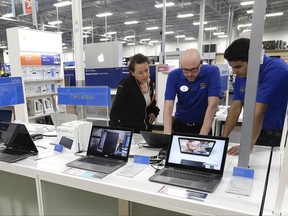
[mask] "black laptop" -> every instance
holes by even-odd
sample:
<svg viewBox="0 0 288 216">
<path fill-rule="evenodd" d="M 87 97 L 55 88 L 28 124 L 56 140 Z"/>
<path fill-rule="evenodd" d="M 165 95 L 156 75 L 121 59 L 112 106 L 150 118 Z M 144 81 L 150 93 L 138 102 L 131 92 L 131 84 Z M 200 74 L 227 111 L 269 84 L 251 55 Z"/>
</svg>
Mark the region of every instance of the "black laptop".
<svg viewBox="0 0 288 216">
<path fill-rule="evenodd" d="M 38 151 L 30 135 L 27 130 L 25 125 L 21 124 L 12 123 L 4 122 L 0 122 L 0 141 L 4 143 L 4 146 L 0 148 L 0 161 L 8 162 L 10 163 L 18 161 L 28 157 L 28 156 L 37 155 Z"/>
<path fill-rule="evenodd" d="M 165 165 L 165 167 L 148 179 L 151 181 L 183 187 L 208 192 L 213 192 L 216 187 L 220 182 L 223 175 L 229 138 L 221 137 L 184 134 L 176 133 L 172 133 L 172 137 L 167 154 Z M 186 140 L 187 146 L 189 141 L 193 140 L 198 142 L 201 141 L 211 147 L 203 153 L 188 153 L 186 149 L 184 152 L 184 140 Z"/>
<path fill-rule="evenodd" d="M 99 172 L 108 174 L 116 170 L 121 167 L 127 163 L 131 145 L 133 130 L 131 129 L 118 128 L 102 126 L 93 126 L 92 128 L 86 156 L 73 161 L 66 164 L 67 166 L 77 168 Z"/>
<path fill-rule="evenodd" d="M 12 110 L 10 109 L 0 108 L 0 122 L 11 122 L 12 118 Z"/>
<path fill-rule="evenodd" d="M 140 131 L 140 133 L 143 137 L 143 138 L 147 144 L 151 147 L 160 148 L 164 148 L 168 146 L 170 142 L 171 135 L 170 134 L 156 133 L 151 132 L 147 131 Z"/>
</svg>

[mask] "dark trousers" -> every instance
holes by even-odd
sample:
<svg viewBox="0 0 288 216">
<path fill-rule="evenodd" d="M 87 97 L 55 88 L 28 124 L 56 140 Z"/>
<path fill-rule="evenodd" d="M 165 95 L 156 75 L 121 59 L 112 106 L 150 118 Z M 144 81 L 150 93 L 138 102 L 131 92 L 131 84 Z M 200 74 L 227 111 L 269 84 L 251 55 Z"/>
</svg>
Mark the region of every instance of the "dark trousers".
<svg viewBox="0 0 288 216">
<path fill-rule="evenodd" d="M 282 131 L 262 130 L 256 142 L 256 145 L 268 146 L 272 146 L 272 147 L 276 146 L 280 146 L 281 139 L 282 133 Z"/>
<path fill-rule="evenodd" d="M 176 119 L 175 119 L 173 123 L 172 128 L 173 132 L 177 132 L 193 134 L 199 134 L 202 127 L 202 122 L 201 124 L 197 123 L 184 123 Z M 212 128 L 209 133 L 209 135 L 212 135 Z"/>
</svg>

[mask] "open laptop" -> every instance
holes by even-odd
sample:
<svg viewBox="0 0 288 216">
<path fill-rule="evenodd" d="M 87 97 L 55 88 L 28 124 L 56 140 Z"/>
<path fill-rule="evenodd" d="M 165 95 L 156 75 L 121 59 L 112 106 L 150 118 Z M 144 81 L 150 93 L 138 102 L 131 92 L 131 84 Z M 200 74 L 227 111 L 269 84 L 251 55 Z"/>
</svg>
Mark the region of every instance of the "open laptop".
<svg viewBox="0 0 288 216">
<path fill-rule="evenodd" d="M 229 139 L 224 137 L 206 136 L 190 134 L 172 133 L 172 137 L 171 142 L 169 146 L 165 163 L 165 167 L 148 179 L 151 181 L 194 189 L 199 190 L 207 192 L 213 192 L 216 187 L 220 182 L 223 175 Z M 213 147 L 210 152 L 208 158 L 207 155 L 183 153 L 181 149 L 181 145 L 178 144 L 180 139 L 182 143 L 186 138 L 186 144 L 188 140 L 202 140 L 208 142 L 214 143 Z"/>
<path fill-rule="evenodd" d="M 168 146 L 170 142 L 171 135 L 169 134 L 153 133 L 154 132 L 144 131 L 140 131 L 140 133 L 143 137 L 143 138 L 147 144 L 151 147 L 160 148 L 164 148 Z"/>
<path fill-rule="evenodd" d="M 38 154 L 38 151 L 30 135 L 27 130 L 25 125 L 21 124 L 12 123 L 4 122 L 0 122 L 0 140 L 4 143 L 4 147 L 0 148 L 0 161 L 8 162 L 10 163 L 18 161 L 23 159 L 29 156 L 36 155 Z"/>
<path fill-rule="evenodd" d="M 12 118 L 12 110 L 3 108 L 0 108 L 0 122 L 11 122 Z"/>
<path fill-rule="evenodd" d="M 67 166 L 77 168 L 89 170 L 108 174 L 116 170 L 121 167 L 127 163 L 131 145 L 133 130 L 125 128 L 118 128 L 102 126 L 92 126 L 92 128 L 86 156 L 73 161 L 66 164 Z"/>
</svg>

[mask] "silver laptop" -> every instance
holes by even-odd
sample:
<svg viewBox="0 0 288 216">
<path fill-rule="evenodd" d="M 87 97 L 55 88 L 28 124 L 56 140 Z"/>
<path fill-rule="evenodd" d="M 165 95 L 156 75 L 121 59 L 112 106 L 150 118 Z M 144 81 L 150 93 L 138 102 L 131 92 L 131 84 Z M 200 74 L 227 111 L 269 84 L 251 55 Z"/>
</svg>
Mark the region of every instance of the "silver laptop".
<svg viewBox="0 0 288 216">
<path fill-rule="evenodd" d="M 133 130 L 131 129 L 118 128 L 102 126 L 92 126 L 92 128 L 86 156 L 68 163 L 66 164 L 67 166 L 77 168 L 99 172 L 108 174 L 116 170 L 121 167 L 127 163 L 131 145 Z"/>
<path fill-rule="evenodd" d="M 30 135 L 27 130 L 25 125 L 21 124 L 12 123 L 4 122 L 0 122 L 0 139 L 4 144 L 0 149 L 0 161 L 8 162 L 11 163 L 27 158 L 28 156 L 37 155 L 38 151 Z"/>
<path fill-rule="evenodd" d="M 208 192 L 213 192 L 216 187 L 220 182 L 223 175 L 229 138 L 212 136 L 192 135 L 176 133 L 172 133 L 172 137 L 167 154 L 165 165 L 165 167 L 149 178 L 150 181 L 173 185 Z"/>
</svg>

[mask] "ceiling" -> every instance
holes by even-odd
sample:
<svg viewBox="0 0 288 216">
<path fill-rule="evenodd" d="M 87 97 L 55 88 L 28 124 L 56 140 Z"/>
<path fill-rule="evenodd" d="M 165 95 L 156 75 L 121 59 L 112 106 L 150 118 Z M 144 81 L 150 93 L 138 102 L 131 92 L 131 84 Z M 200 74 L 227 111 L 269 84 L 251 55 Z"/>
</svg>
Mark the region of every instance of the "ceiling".
<svg viewBox="0 0 288 216">
<path fill-rule="evenodd" d="M 162 8 L 153 7 L 157 3 L 162 3 L 162 1 L 148 0 L 82 0 L 82 7 L 83 27 L 88 26 L 93 26 L 93 29 L 89 31 L 88 38 L 84 38 L 84 43 L 99 42 L 99 40 L 106 31 L 108 32 L 112 31 L 118 34 L 112 35 L 114 39 L 122 40 L 125 36 L 132 35 L 136 36 L 135 41 L 139 41 L 144 38 L 161 41 Z M 174 34 L 166 35 L 166 42 L 176 42 L 183 39 L 176 39 L 174 35 L 186 35 L 186 37 L 193 37 L 197 39 L 199 26 L 192 25 L 194 21 L 199 21 L 200 9 L 200 0 L 167 0 L 167 2 L 174 2 L 175 6 L 167 7 L 166 18 L 166 31 L 174 31 Z M 72 6 L 59 7 L 57 12 L 56 7 L 52 5 L 60 1 L 54 0 L 38 0 L 38 7 L 37 20 L 39 29 L 44 28 L 45 31 L 59 31 L 63 32 L 62 36 L 63 42 L 67 44 L 68 48 L 71 48 L 73 43 L 72 24 Z M 229 6 L 231 5 L 234 13 L 233 22 L 233 27 L 242 24 L 251 23 L 252 14 L 247 14 L 246 11 L 253 8 L 253 5 L 245 6 L 241 6 L 240 2 L 247 0 L 206 0 L 205 15 L 205 19 L 208 23 L 203 27 L 218 27 L 218 31 L 223 31 L 227 33 Z M 266 13 L 279 12 L 284 12 L 284 16 L 266 18 L 265 23 L 265 32 L 273 31 L 288 27 L 288 0 L 267 0 L 267 6 Z M 33 28 L 31 15 L 21 15 L 7 20 L 0 17 L 0 45 L 7 45 L 6 38 L 6 28 L 20 26 Z M 11 0 L 1 0 L 0 5 L 0 13 L 3 15 L 11 11 Z M 99 18 L 94 15 L 105 12 L 112 12 L 113 16 L 108 16 L 105 23 L 105 18 Z M 62 23 L 58 26 L 48 27 L 48 22 L 57 20 L 57 14 Z M 179 14 L 192 13 L 195 15 L 192 17 L 180 19 L 176 17 Z M 124 21 L 130 21 L 135 19 L 140 23 L 133 25 L 124 25 Z M 158 25 L 159 29 L 149 31 L 145 28 Z M 205 31 L 204 38 L 210 38 L 210 31 Z"/>
</svg>

